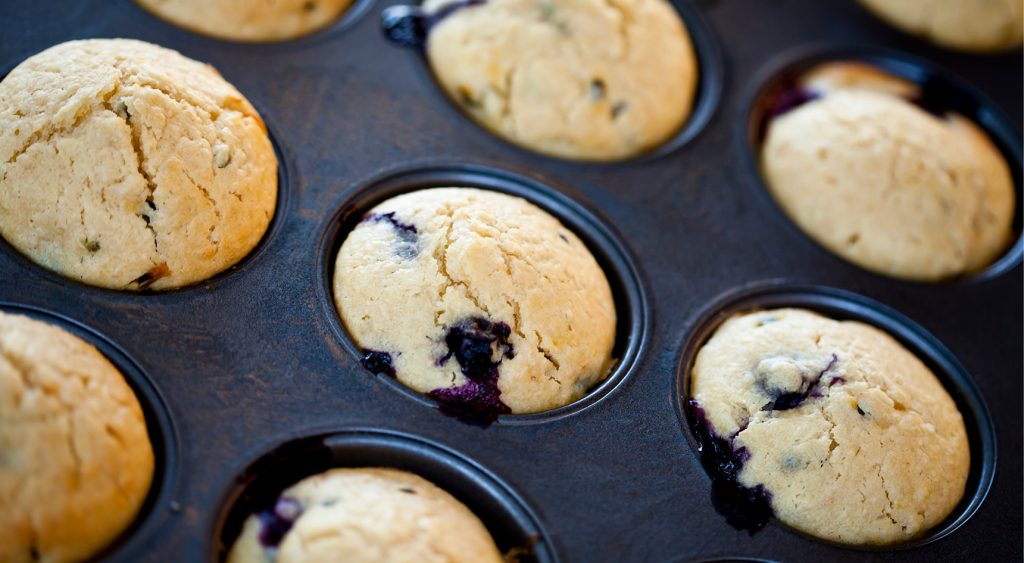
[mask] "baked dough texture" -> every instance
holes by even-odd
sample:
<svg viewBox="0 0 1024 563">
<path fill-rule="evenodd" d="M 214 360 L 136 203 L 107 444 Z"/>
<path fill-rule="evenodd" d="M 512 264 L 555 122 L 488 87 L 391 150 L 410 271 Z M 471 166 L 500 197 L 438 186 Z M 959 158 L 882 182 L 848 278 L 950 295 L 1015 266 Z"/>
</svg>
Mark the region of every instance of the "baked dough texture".
<svg viewBox="0 0 1024 563">
<path fill-rule="evenodd" d="M 335 21 L 351 3 L 351 0 L 135 0 L 139 5 L 156 15 L 174 24 L 199 33 L 227 40 L 250 42 L 282 41 L 307 35 L 323 28 Z"/>
<path fill-rule="evenodd" d="M 772 195 L 791 219 L 817 242 L 850 262 L 879 273 L 910 280 L 935 281 L 975 272 L 995 261 L 1008 246 L 1015 209 L 1013 180 L 1003 156 L 978 126 L 958 114 L 934 115 L 910 101 L 921 99 L 915 85 L 858 64 L 844 63 L 815 70 L 801 83 L 811 100 L 771 120 L 762 149 L 762 169 Z"/>
<path fill-rule="evenodd" d="M 887 334 L 861 322 L 832 320 L 803 309 L 780 309 L 736 315 L 725 322 L 699 352 L 691 373 L 691 394 L 714 434 L 728 442 L 743 461 L 738 483 L 751 489 L 762 485 L 776 516 L 788 525 L 819 538 L 850 544 L 890 544 L 911 539 L 944 520 L 962 498 L 971 462 L 964 422 L 952 399 L 927 366 Z"/>
<path fill-rule="evenodd" d="M 116 538 L 134 519 L 149 490 L 154 470 L 154 458 L 143 413 L 135 396 L 119 372 L 94 347 L 59 328 L 26 317 L 0 312 L 0 507 L 0 561 L 7 563 L 58 563 L 87 560 Z"/>
<path fill-rule="evenodd" d="M 0 83 L 0 233 L 12 245 L 41 266 L 87 284 L 116 289 L 169 289 L 202 281 L 238 262 L 259 242 L 273 215 L 277 194 L 277 162 L 263 122 L 247 100 L 211 67 L 183 57 L 177 52 L 135 40 L 105 39 L 67 42 L 26 59 Z"/>
<path fill-rule="evenodd" d="M 427 55 L 440 84 L 450 97 L 478 123 L 514 143 L 551 156 L 584 160 L 616 160 L 638 155 L 663 143 L 683 126 L 690 115 L 699 75 L 689 35 L 674 8 L 664 0 L 489 0 L 456 10 L 431 28 L 427 41 Z M 462 0 L 426 0 L 424 10 L 436 14 Z"/>
<path fill-rule="evenodd" d="M 1003 51 L 1020 47 L 1024 36 L 1024 0 L 860 0 L 861 3 L 890 24 L 905 31 L 949 48 L 972 52 L 984 52 Z"/>
<path fill-rule="evenodd" d="M 381 563 L 502 563 L 502 557 L 486 528 L 470 510 L 446 492 L 418 476 L 400 470 L 368 468 L 360 469 L 340 468 L 306 478 L 283 492 L 273 508 L 248 518 L 228 557 L 228 563 Z"/>
<path fill-rule="evenodd" d="M 580 239 L 549 214 L 519 197 L 472 188 L 433 188 L 400 195 L 375 206 L 350 233 L 338 253 L 334 276 L 335 303 L 342 320 L 357 345 L 365 350 L 371 371 L 389 373 L 406 385 L 454 409 L 487 415 L 539 412 L 574 402 L 609 373 L 616 328 L 616 311 L 610 287 L 602 269 Z"/>
</svg>

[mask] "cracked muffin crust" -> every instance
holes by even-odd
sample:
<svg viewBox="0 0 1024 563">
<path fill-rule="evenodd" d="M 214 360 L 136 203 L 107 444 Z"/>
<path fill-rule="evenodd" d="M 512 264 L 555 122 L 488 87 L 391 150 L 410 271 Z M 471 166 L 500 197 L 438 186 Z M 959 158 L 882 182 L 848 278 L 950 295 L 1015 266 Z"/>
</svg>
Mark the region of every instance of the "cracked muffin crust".
<svg viewBox="0 0 1024 563">
<path fill-rule="evenodd" d="M 273 215 L 277 194 L 277 161 L 263 122 L 246 99 L 211 67 L 188 59 L 174 51 L 135 40 L 105 39 L 67 42 L 26 59 L 0 83 L 0 235 L 37 264 L 84 283 L 114 289 L 169 289 L 202 281 L 238 262 L 259 242 Z"/>
<path fill-rule="evenodd" d="M 440 19 L 429 17 L 426 54 L 439 82 L 450 98 L 481 125 L 517 144 L 556 157 L 586 160 L 615 160 L 635 156 L 661 144 L 682 127 L 692 110 L 698 71 L 689 35 L 674 8 L 664 0 L 485 0 L 425 0 L 423 7 L 425 14 L 444 14 Z"/>
<path fill-rule="evenodd" d="M 923 37 L 933 42 L 950 48 L 974 52 L 985 52 L 1002 51 L 1020 47 L 1024 36 L 1024 0 L 859 0 L 862 4 L 888 23 L 909 33 Z"/>
<path fill-rule="evenodd" d="M 0 312 L 0 507 L 0 561 L 8 563 L 46 562 L 53 563 L 80 561 L 90 558 L 117 537 L 134 519 L 150 488 L 154 467 L 154 458 L 140 404 L 120 373 L 94 347 L 59 328 L 26 317 Z"/>
<path fill-rule="evenodd" d="M 850 544 L 890 544 L 911 539 L 944 520 L 962 498 L 971 462 L 965 424 L 954 402 L 928 367 L 887 334 L 860 322 L 833 320 L 802 309 L 777 309 L 736 315 L 724 322 L 699 352 L 690 375 L 691 408 L 696 415 L 703 455 L 715 455 L 719 467 L 714 479 L 731 479 L 751 511 L 769 510 L 748 529 L 763 526 L 771 512 L 787 525 L 820 538 Z"/>
<path fill-rule="evenodd" d="M 400 195 L 375 206 L 349 234 L 337 255 L 333 285 L 336 307 L 347 330 L 366 355 L 364 365 L 373 372 L 390 374 L 406 385 L 437 400 L 447 411 L 469 419 L 493 420 L 498 414 L 539 412 L 562 406 L 577 399 L 609 373 L 616 328 L 616 310 L 606 275 L 581 240 L 551 215 L 519 197 L 472 188 L 433 188 Z"/>
<path fill-rule="evenodd" d="M 1009 244 L 1015 207 L 1013 178 L 1003 156 L 978 126 L 950 110 L 943 99 L 937 99 L 916 85 L 860 63 L 827 63 L 802 76 L 796 88 L 777 97 L 762 149 L 761 168 L 770 191 L 785 213 L 806 233 L 832 252 L 859 266 L 882 274 L 918 281 L 934 281 L 979 271 L 997 259 Z"/>
<path fill-rule="evenodd" d="M 417 475 L 393 469 L 365 468 L 356 469 L 340 468 L 309 477 L 284 491 L 273 506 L 248 518 L 227 559 L 228 563 L 332 563 L 338 561 L 357 563 L 397 562 L 450 563 L 503 562 L 502 557 L 486 528 L 470 510 L 446 492 Z"/>
<path fill-rule="evenodd" d="M 152 13 L 174 24 L 199 33 L 228 40 L 257 42 L 268 41 L 280 41 L 297 38 L 318 31 L 335 21 L 351 3 L 351 0 L 134 0 L 141 6 Z"/>
</svg>

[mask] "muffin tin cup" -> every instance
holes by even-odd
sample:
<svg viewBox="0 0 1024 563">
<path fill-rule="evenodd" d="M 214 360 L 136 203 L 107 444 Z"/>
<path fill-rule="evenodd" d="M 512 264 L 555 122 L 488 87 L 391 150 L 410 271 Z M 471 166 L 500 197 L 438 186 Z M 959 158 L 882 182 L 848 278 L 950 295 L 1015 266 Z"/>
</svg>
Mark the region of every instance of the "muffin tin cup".
<svg viewBox="0 0 1024 563">
<path fill-rule="evenodd" d="M 133 0 L 119 0 L 130 5 L 127 9 L 135 10 L 152 26 L 165 28 L 164 31 L 169 31 L 181 36 L 185 41 L 208 42 L 214 44 L 219 49 L 240 52 L 252 51 L 259 52 L 289 52 L 312 48 L 329 41 L 350 30 L 361 22 L 372 9 L 377 0 L 353 0 L 347 8 L 334 20 L 321 28 L 304 35 L 290 39 L 265 41 L 259 40 L 249 41 L 228 39 L 205 34 L 179 25 L 143 7 Z"/>
<path fill-rule="evenodd" d="M 936 89 L 949 104 L 949 109 L 962 115 L 981 127 L 1001 152 L 1011 173 L 1015 190 L 1015 208 L 1011 242 L 997 260 L 982 270 L 940 282 L 924 282 L 904 280 L 851 265 L 872 275 L 916 285 L 952 285 L 983 282 L 1002 276 L 1021 264 L 1024 254 L 1024 182 L 1022 176 L 1024 153 L 1020 131 L 1012 125 L 1008 116 L 989 98 L 963 79 L 927 60 L 910 54 L 886 48 L 842 45 L 813 45 L 801 47 L 779 55 L 761 71 L 743 97 L 736 123 L 737 150 L 744 168 L 748 171 L 759 197 L 767 200 L 791 231 L 812 242 L 818 250 L 843 261 L 842 257 L 833 254 L 815 241 L 789 218 L 772 196 L 762 175 L 760 165 L 761 146 L 770 116 L 766 115 L 768 102 L 772 94 L 790 85 L 803 73 L 818 65 L 829 62 L 850 61 L 865 63 L 917 84 L 923 89 Z"/>
<path fill-rule="evenodd" d="M 488 470 L 455 451 L 425 439 L 398 432 L 376 429 L 353 428 L 332 432 L 318 433 L 286 442 L 252 463 L 239 474 L 234 485 L 221 500 L 220 516 L 216 521 L 210 551 L 213 562 L 225 560 L 247 516 L 271 506 L 280 493 L 303 478 L 335 468 L 379 467 L 399 469 L 419 475 L 447 492 L 464 504 L 484 523 L 502 554 L 514 548 L 525 549 L 528 554 L 518 559 L 522 563 L 557 563 L 559 559 L 555 545 L 538 518 L 517 492 Z"/>
<path fill-rule="evenodd" d="M 346 237 L 372 207 L 390 198 L 416 190 L 437 187 L 474 187 L 521 197 L 550 213 L 581 239 L 602 268 L 610 284 L 617 311 L 616 340 L 612 355 L 616 361 L 607 377 L 579 399 L 565 406 L 537 413 L 502 415 L 497 418 L 497 425 L 523 425 L 558 420 L 595 406 L 616 389 L 632 372 L 646 346 L 650 315 L 648 302 L 638 268 L 629 252 L 602 220 L 569 197 L 538 180 L 513 172 L 479 164 L 451 163 L 417 166 L 395 170 L 367 182 L 350 194 L 328 222 L 319 245 L 318 260 L 321 266 L 319 285 L 328 322 L 337 339 L 357 362 L 365 355 L 352 339 L 342 322 L 336 308 L 333 292 L 334 267 L 339 250 Z M 366 370 L 366 377 L 375 377 L 393 390 L 425 406 L 439 408 L 437 402 L 386 375 L 375 375 Z"/>
<path fill-rule="evenodd" d="M 420 62 L 420 73 L 424 82 L 430 83 L 437 95 L 443 98 L 458 116 L 453 119 L 461 119 L 478 128 L 510 147 L 526 152 L 535 157 L 557 161 L 572 162 L 587 166 L 602 166 L 643 163 L 663 157 L 687 145 L 697 138 L 713 118 L 721 100 L 724 88 L 726 71 L 721 49 L 712 28 L 696 7 L 688 0 L 667 0 L 676 11 L 688 32 L 697 66 L 697 83 L 690 112 L 686 121 L 676 132 L 654 147 L 640 154 L 617 159 L 603 160 L 578 159 L 551 155 L 538 151 L 524 144 L 514 142 L 476 122 L 459 104 L 448 96 L 432 70 L 424 46 L 418 49 L 392 44 L 393 49 L 407 48 L 414 51 Z M 417 2 L 410 0 L 388 9 L 402 9 Z"/>
<path fill-rule="evenodd" d="M 990 413 L 979 389 L 964 367 L 942 343 L 910 319 L 888 306 L 851 292 L 828 287 L 788 283 L 783 280 L 754 283 L 721 296 L 715 303 L 700 314 L 684 344 L 676 378 L 675 405 L 687 439 L 695 455 L 700 456 L 694 415 L 688 404 L 690 393 L 690 373 L 699 351 L 725 321 L 737 313 L 788 307 L 804 308 L 838 320 L 854 320 L 876 327 L 893 337 L 929 367 L 952 398 L 963 417 L 970 447 L 971 463 L 963 497 L 947 518 L 915 539 L 887 546 L 850 545 L 821 539 L 791 528 L 773 516 L 770 524 L 784 528 L 806 539 L 846 549 L 870 552 L 900 551 L 924 546 L 952 534 L 972 517 L 984 503 L 994 478 L 997 461 L 995 430 Z"/>
<path fill-rule="evenodd" d="M 267 248 L 278 235 L 290 211 L 291 189 L 291 161 L 289 156 L 283 149 L 274 133 L 275 127 L 273 118 L 257 107 L 257 111 L 264 122 L 278 165 L 277 177 L 278 181 L 276 202 L 273 214 L 264 233 L 249 252 L 232 265 L 206 279 L 184 286 L 163 290 L 143 289 L 139 290 L 115 289 L 96 286 L 71 278 L 38 264 L 17 249 L 4 238 L 0 236 L 0 253 L 7 253 L 15 263 L 25 270 L 34 270 L 34 274 L 54 285 L 69 284 L 75 286 L 79 291 L 96 292 L 112 296 L 137 295 L 147 295 L 152 296 L 178 294 L 198 290 L 207 290 L 215 288 L 227 279 L 248 269 L 266 252 Z"/>
<path fill-rule="evenodd" d="M 168 519 L 169 513 L 178 509 L 173 499 L 178 479 L 178 437 L 165 401 L 159 389 L 128 353 L 106 337 L 86 326 L 60 314 L 45 309 L 8 302 L 0 301 L 0 312 L 25 316 L 65 330 L 96 348 L 122 375 L 137 399 L 144 415 L 154 458 L 154 471 L 150 488 L 133 521 L 115 540 L 91 558 L 98 561 L 107 558 L 141 552 L 149 539 L 155 535 Z"/>
</svg>

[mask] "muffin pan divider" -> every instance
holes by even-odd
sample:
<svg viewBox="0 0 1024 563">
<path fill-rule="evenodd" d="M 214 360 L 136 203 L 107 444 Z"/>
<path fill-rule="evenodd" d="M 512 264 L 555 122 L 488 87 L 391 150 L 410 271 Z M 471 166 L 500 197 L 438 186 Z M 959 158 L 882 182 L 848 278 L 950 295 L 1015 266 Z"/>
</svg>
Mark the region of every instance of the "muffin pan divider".
<svg viewBox="0 0 1024 563">
<path fill-rule="evenodd" d="M 475 125 L 444 98 L 416 53 L 390 44 L 380 31 L 380 12 L 396 2 L 359 0 L 356 12 L 315 36 L 281 44 L 244 45 L 198 36 L 154 18 L 128 0 L 8 3 L 0 23 L 0 70 L 63 40 L 88 37 L 132 37 L 160 44 L 216 66 L 264 115 L 283 164 L 281 202 L 271 228 L 253 256 L 206 283 L 165 293 L 131 294 L 92 288 L 49 274 L 0 241 L 0 309 L 59 316 L 109 340 L 157 390 L 173 441 L 153 505 L 102 560 L 116 562 L 215 561 L 232 501 L 244 488 L 250 467 L 284 444 L 356 431 L 405 436 L 485 472 L 488 480 L 526 509 L 551 551 L 537 561 L 701 561 L 719 559 L 878 561 L 1010 560 L 1019 558 L 1022 541 L 1022 343 L 1024 339 L 1024 277 L 1019 259 L 981 280 L 931 285 L 903 282 L 868 273 L 833 256 L 792 228 L 763 192 L 754 164 L 740 153 L 751 91 L 780 54 L 811 45 L 882 46 L 916 55 L 961 77 L 993 100 L 1019 139 L 1022 121 L 1021 52 L 985 57 L 946 52 L 890 29 L 851 1 L 673 0 L 705 19 L 720 56 L 709 58 L 723 86 L 717 107 L 703 127 L 684 143 L 654 157 L 612 164 L 587 164 L 547 158 L 513 146 Z M 913 547 L 862 551 L 809 539 L 773 522 L 754 536 L 731 529 L 710 503 L 710 482 L 678 409 L 678 378 L 683 349 L 711 306 L 750 285 L 833 287 L 865 296 L 904 315 L 944 345 L 973 381 L 992 418 L 994 472 L 988 494 L 967 521 L 938 540 Z M 466 425 L 398 392 L 363 369 L 329 316 L 322 252 L 337 213 L 365 187 L 397 171 L 470 166 L 512 175 L 546 187 L 596 216 L 635 271 L 640 323 L 641 339 L 623 377 L 593 405 L 527 424 Z M 1020 143 L 1012 161 L 1020 201 Z"/>
</svg>

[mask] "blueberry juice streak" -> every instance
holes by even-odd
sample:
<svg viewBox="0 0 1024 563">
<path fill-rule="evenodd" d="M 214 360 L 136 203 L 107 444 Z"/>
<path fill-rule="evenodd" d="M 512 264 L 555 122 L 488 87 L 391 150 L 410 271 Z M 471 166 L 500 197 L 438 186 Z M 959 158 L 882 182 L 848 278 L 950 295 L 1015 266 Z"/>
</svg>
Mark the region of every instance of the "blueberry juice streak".
<svg viewBox="0 0 1024 563">
<path fill-rule="evenodd" d="M 771 507 L 771 494 L 761 485 L 747 487 L 739 483 L 738 476 L 750 455 L 746 448 L 734 448 L 735 435 L 727 440 L 717 436 L 713 431 L 706 417 L 706 413 L 695 400 L 691 399 L 688 404 L 693 415 L 702 465 L 712 478 L 711 500 L 716 510 L 725 517 L 728 524 L 739 530 L 747 530 L 751 535 L 765 526 L 773 514 Z"/>
<path fill-rule="evenodd" d="M 834 368 L 838 361 L 837 354 L 832 354 L 829 362 L 825 368 L 817 374 L 815 378 L 804 384 L 804 388 L 800 391 L 785 393 L 778 395 L 761 410 L 768 411 L 780 411 L 793 409 L 798 407 L 804 403 L 808 398 L 818 398 L 822 396 L 819 388 L 822 378 Z M 836 376 L 829 381 L 828 387 L 837 384 L 841 384 L 845 382 L 844 378 Z"/>
<path fill-rule="evenodd" d="M 486 425 L 495 421 L 500 414 L 510 414 L 511 409 L 501 401 L 498 385 L 499 366 L 504 359 L 514 359 L 514 349 L 508 341 L 511 331 L 506 323 L 494 322 L 478 317 L 470 317 L 448 328 L 444 340 L 448 353 L 437 360 L 437 365 L 443 366 L 454 356 L 466 380 L 464 384 L 455 387 L 435 389 L 426 394 L 439 403 L 441 411 L 470 423 Z"/>
<path fill-rule="evenodd" d="M 284 497 L 280 497 L 271 509 L 256 513 L 261 525 L 259 536 L 260 543 L 266 548 L 276 548 L 291 529 L 296 521 L 303 512 L 303 508 L 296 500 Z"/>
<path fill-rule="evenodd" d="M 427 13 L 420 6 L 398 5 L 385 9 L 382 14 L 382 25 L 386 37 L 397 44 L 408 47 L 422 48 L 426 45 L 427 36 L 432 28 L 445 18 L 464 8 L 483 5 L 486 0 L 456 0 L 445 5 L 435 12 Z"/>
</svg>

